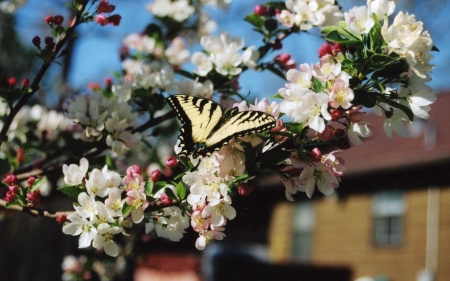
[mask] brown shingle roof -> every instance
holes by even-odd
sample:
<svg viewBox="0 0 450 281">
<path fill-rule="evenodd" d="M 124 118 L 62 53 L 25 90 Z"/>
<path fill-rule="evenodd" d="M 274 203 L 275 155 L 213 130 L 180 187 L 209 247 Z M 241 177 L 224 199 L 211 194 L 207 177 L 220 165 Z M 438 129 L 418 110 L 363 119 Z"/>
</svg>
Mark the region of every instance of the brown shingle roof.
<svg viewBox="0 0 450 281">
<path fill-rule="evenodd" d="M 385 117 L 379 117 L 370 113 L 362 120 L 370 123 L 373 130 L 373 136 L 364 141 L 363 146 L 354 146 L 350 149 L 339 154 L 345 160 L 346 170 L 346 175 L 354 175 L 364 173 L 370 171 L 391 170 L 396 168 L 430 164 L 447 160 L 450 160 L 450 93 L 443 93 L 438 95 L 437 101 L 431 105 L 430 118 L 409 126 L 411 134 L 410 138 L 402 138 L 394 133 L 394 140 L 388 139 L 383 130 L 383 124 Z"/>
</svg>

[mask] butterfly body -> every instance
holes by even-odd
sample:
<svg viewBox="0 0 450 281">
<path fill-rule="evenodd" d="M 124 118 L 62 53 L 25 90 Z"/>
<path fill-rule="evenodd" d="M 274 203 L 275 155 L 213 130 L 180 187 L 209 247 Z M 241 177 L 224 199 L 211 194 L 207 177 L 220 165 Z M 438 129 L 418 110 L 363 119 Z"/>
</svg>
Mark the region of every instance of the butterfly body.
<svg viewBox="0 0 450 281">
<path fill-rule="evenodd" d="M 233 137 L 239 137 L 269 130 L 274 127 L 276 123 L 276 119 L 269 114 L 257 111 L 245 111 L 239 112 L 238 108 L 226 109 L 217 103 L 211 100 L 187 95 L 175 95 L 168 98 L 169 105 L 175 110 L 182 124 L 179 138 L 182 151 L 178 154 L 186 156 L 191 155 L 195 158 L 199 156 L 208 156 L 212 153 L 228 143 Z"/>
</svg>

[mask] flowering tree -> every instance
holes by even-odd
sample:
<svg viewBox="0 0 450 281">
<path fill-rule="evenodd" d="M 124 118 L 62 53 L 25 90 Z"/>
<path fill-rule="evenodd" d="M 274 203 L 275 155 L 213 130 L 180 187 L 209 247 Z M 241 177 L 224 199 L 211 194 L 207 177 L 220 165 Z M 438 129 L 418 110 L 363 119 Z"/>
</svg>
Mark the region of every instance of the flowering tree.
<svg viewBox="0 0 450 281">
<path fill-rule="evenodd" d="M 49 67 L 62 56 L 68 39 L 75 34 L 78 26 L 94 22 L 101 26 L 120 24 L 121 17 L 107 0 L 74 0 L 68 6 L 75 16 L 67 21 L 60 15 L 45 16 L 51 35 L 42 40 L 38 35 L 32 40 L 42 64 L 32 80 L 23 77 L 20 84 L 15 77 L 3 76 L 0 81 L 1 113 L 0 136 L 4 195 L 0 205 L 6 208 L 56 219 L 62 226 L 62 233 L 79 237 L 79 247 L 102 249 L 109 256 L 120 256 L 123 246 L 117 237 L 127 236 L 133 224 L 145 224 L 145 232 L 177 242 L 187 230 L 199 233 L 194 247 L 202 251 L 211 241 L 223 239 L 226 224 L 238 214 L 232 204 L 232 196 L 247 196 L 255 189 L 250 180 L 262 176 L 276 176 L 284 186 L 287 200 L 293 201 L 296 194 L 304 191 L 311 198 L 316 188 L 325 195 L 331 194 L 338 186 L 346 166 L 338 151 L 363 144 L 362 139 L 372 136 L 370 125 L 363 120 L 368 108 L 384 119 L 384 131 L 390 139 L 395 133 L 403 137 L 408 137 L 407 122 L 428 118 L 429 105 L 436 100 L 435 91 L 425 84 L 431 79 L 428 74 L 432 69 L 430 51 L 437 51 L 429 34 L 415 16 L 402 12 L 395 14 L 395 2 L 384 0 L 369 0 L 366 5 L 343 11 L 334 0 L 270 2 L 256 7 L 245 19 L 262 40 L 258 45 L 247 46 L 244 39 L 222 32 L 212 35 L 216 26 L 204 7 L 226 8 L 231 0 L 155 0 L 145 7 L 156 19 L 144 29 L 123 39 L 120 53 L 123 70 L 113 79 L 106 79 L 105 85 L 89 84 L 90 93 L 67 98 L 64 112 L 49 110 L 40 104 L 29 105 Z M 264 112 L 276 121 L 270 129 L 256 134 L 237 134 L 232 140 L 221 143 L 220 149 L 202 157 L 186 154 L 186 140 L 182 136 L 175 145 L 176 115 L 167 104 L 166 98 L 174 94 L 219 100 L 223 107 Z M 282 49 L 284 38 L 298 35 L 313 28 L 320 28 L 325 41 L 318 51 L 319 58 L 316 64 L 297 64 L 288 53 L 274 53 Z M 244 71 L 269 71 L 287 81 L 276 93 L 262 93 L 267 97 L 248 104 L 239 90 L 239 77 Z M 58 190 L 73 200 L 73 210 L 65 210 L 55 213 L 36 208 L 40 195 L 47 192 L 49 185 L 45 178 L 49 173 L 62 178 Z M 67 275 L 82 274 L 69 268 L 80 260 L 67 260 Z M 202 50 L 191 53 L 186 46 L 192 46 L 198 40 Z M 190 60 L 194 67 L 185 65 Z"/>
</svg>

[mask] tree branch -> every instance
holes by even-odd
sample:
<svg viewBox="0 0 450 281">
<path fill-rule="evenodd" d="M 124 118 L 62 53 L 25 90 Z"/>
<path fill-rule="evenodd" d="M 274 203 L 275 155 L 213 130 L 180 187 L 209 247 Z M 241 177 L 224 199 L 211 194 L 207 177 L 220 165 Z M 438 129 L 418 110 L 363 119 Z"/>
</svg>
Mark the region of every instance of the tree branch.
<svg viewBox="0 0 450 281">
<path fill-rule="evenodd" d="M 66 215 L 76 212 L 74 211 L 66 211 L 52 212 L 36 208 L 20 207 L 22 206 L 15 205 L 11 206 L 8 208 L 5 207 L 8 202 L 2 199 L 0 199 L 0 207 L 4 207 L 5 209 L 17 211 L 27 213 L 34 217 L 40 216 L 42 217 L 46 217 L 50 218 L 55 219 L 62 215 Z"/>
</svg>

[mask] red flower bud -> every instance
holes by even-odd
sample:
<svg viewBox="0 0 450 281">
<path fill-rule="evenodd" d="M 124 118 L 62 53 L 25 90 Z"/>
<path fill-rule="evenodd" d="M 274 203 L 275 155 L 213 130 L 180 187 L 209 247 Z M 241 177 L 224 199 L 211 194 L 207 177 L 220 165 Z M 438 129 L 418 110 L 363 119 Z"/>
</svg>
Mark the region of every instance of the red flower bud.
<svg viewBox="0 0 450 281">
<path fill-rule="evenodd" d="M 39 36 L 35 36 L 32 40 L 33 45 L 40 49 L 40 46 L 41 40 Z"/>
<path fill-rule="evenodd" d="M 17 82 L 16 78 L 12 77 L 10 77 L 7 82 L 9 83 L 7 84 L 11 87 L 14 87 L 15 86 Z"/>
<path fill-rule="evenodd" d="M 60 15 L 56 15 L 53 19 L 54 24 L 57 24 L 55 25 L 61 26 L 64 20 L 64 17 Z"/>
<path fill-rule="evenodd" d="M 34 177 L 29 177 L 27 180 L 27 185 L 30 189 L 31 188 L 36 180 L 36 178 Z"/>
<path fill-rule="evenodd" d="M 27 200 L 32 203 L 38 203 L 40 198 L 39 199 L 40 191 L 41 190 L 37 190 L 33 192 L 29 192 L 27 195 Z"/>
<path fill-rule="evenodd" d="M 262 5 L 258 5 L 254 7 L 254 13 L 259 16 L 263 16 L 266 15 L 267 11 L 267 10 L 266 6 Z"/>
<path fill-rule="evenodd" d="M 173 168 L 177 166 L 178 162 L 177 158 L 172 156 L 169 156 L 166 160 L 166 166 L 170 168 Z"/>
<path fill-rule="evenodd" d="M 67 216 L 65 215 L 60 215 L 62 216 L 58 216 L 56 220 L 58 223 L 62 224 L 67 220 Z"/>
<path fill-rule="evenodd" d="M 45 19 L 44 19 L 47 24 L 52 25 L 54 22 L 54 17 L 52 16 L 46 16 Z"/>
<path fill-rule="evenodd" d="M 103 26 L 107 25 L 108 23 L 108 18 L 105 16 L 101 14 L 100 14 L 95 17 L 95 22 L 100 25 Z"/>
<path fill-rule="evenodd" d="M 48 36 L 46 37 L 45 37 L 44 41 L 46 45 L 54 43 L 53 41 L 53 37 Z"/>
<path fill-rule="evenodd" d="M 21 87 L 22 89 L 27 88 L 30 86 L 30 82 L 28 78 L 25 77 L 22 81 Z"/>
<path fill-rule="evenodd" d="M 320 162 L 322 157 L 322 153 L 319 148 L 315 147 L 315 148 L 311 150 L 310 155 L 311 160 L 314 162 Z"/>
<path fill-rule="evenodd" d="M 344 136 L 345 134 L 345 130 L 341 129 L 337 129 L 333 131 L 333 136 L 338 138 Z"/>
<path fill-rule="evenodd" d="M 5 194 L 4 200 L 10 203 L 14 201 L 16 197 L 16 193 L 10 192 L 12 191 L 7 191 L 6 196 Z"/>
<path fill-rule="evenodd" d="M 170 204 L 171 202 L 172 204 L 172 199 L 169 197 L 163 192 L 162 194 L 161 192 L 160 198 L 161 202 L 166 205 Z"/>
<path fill-rule="evenodd" d="M 109 17 L 108 18 L 108 23 L 113 26 L 117 26 L 119 25 L 121 20 L 121 16 L 117 14 L 116 14 L 114 15 L 113 15 Z"/>
<path fill-rule="evenodd" d="M 333 53 L 332 46 L 326 42 L 319 47 L 318 54 L 320 59 L 321 58 L 326 55 L 331 54 L 329 55 L 333 55 Z"/>
<path fill-rule="evenodd" d="M 111 78 L 109 77 L 105 77 L 104 80 L 105 85 L 108 87 L 112 86 L 112 82 L 113 83 Z"/>
<path fill-rule="evenodd" d="M 18 180 L 17 177 L 13 174 L 9 174 L 5 177 L 4 182 L 9 185 L 17 184 Z"/>
<path fill-rule="evenodd" d="M 271 7 L 270 6 L 267 10 L 267 15 L 270 16 L 275 16 L 275 15 L 277 11 L 275 8 Z"/>
<path fill-rule="evenodd" d="M 115 7 L 114 5 L 110 5 L 107 0 L 102 0 L 99 4 L 97 8 L 97 12 L 100 13 L 110 13 L 114 11 Z"/>
<path fill-rule="evenodd" d="M 335 109 L 332 113 L 331 115 L 332 119 L 331 120 L 333 121 L 337 121 L 343 117 L 344 115 L 345 114 L 341 111 L 337 109 Z"/>
<path fill-rule="evenodd" d="M 154 169 L 156 170 L 151 171 L 151 179 L 154 183 L 158 181 L 159 181 L 159 180 L 161 176 L 161 171 L 158 169 Z"/>
<path fill-rule="evenodd" d="M 247 183 L 242 183 L 238 185 L 238 193 L 243 196 L 247 196 L 251 194 L 254 190 L 254 186 Z"/>
<path fill-rule="evenodd" d="M 336 146 L 340 149 L 349 149 L 351 146 L 349 142 L 346 138 L 340 138 L 340 140 L 339 138 Z"/>
<path fill-rule="evenodd" d="M 282 48 L 282 44 L 280 40 L 278 39 L 276 39 L 273 45 L 273 49 L 276 50 L 278 50 Z"/>
</svg>

